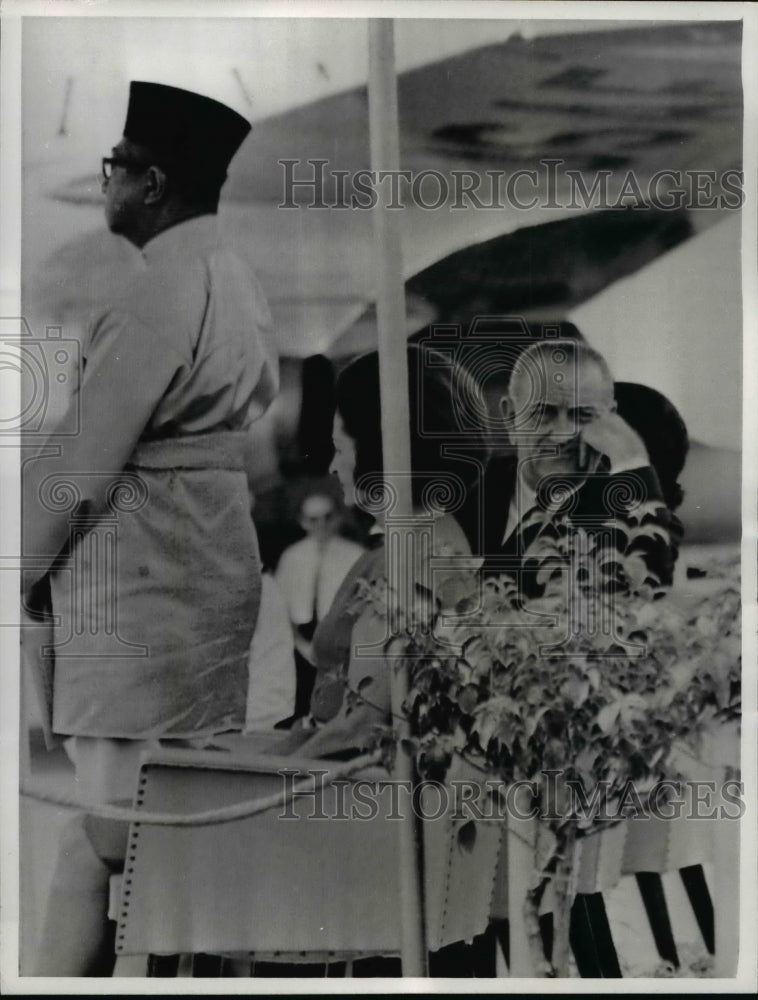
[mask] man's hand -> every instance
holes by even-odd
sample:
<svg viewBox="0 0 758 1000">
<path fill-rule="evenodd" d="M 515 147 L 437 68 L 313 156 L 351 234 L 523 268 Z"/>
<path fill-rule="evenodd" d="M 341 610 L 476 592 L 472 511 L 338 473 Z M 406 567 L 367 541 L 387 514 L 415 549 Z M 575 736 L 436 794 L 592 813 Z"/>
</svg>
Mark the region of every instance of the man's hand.
<svg viewBox="0 0 758 1000">
<path fill-rule="evenodd" d="M 583 428 L 579 437 L 579 462 L 582 469 L 592 470 L 597 467 L 599 456 L 605 456 L 610 462 L 610 473 L 614 474 L 649 465 L 649 459 L 644 443 L 637 433 L 616 412 L 608 411 L 603 413 Z"/>
</svg>

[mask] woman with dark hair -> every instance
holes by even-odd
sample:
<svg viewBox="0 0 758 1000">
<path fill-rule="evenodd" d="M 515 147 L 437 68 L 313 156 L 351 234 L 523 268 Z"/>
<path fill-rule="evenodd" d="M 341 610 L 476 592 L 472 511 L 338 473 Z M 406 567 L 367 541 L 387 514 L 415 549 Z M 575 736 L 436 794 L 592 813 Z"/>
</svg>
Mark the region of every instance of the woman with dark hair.
<svg viewBox="0 0 758 1000">
<path fill-rule="evenodd" d="M 678 411 L 666 396 L 654 389 L 638 383 L 616 382 L 613 387 L 619 415 L 642 437 L 651 463 L 657 475 L 664 501 L 672 512 L 682 504 L 683 492 L 678 480 L 683 470 L 689 449 L 689 439 L 686 426 Z"/>
<path fill-rule="evenodd" d="M 483 432 L 468 415 L 471 397 L 480 391 L 465 370 L 454 364 L 446 364 L 432 346 L 409 344 L 407 350 L 410 414 L 411 482 L 413 501 L 419 508 L 423 505 L 425 491 L 445 478 L 456 477 L 462 486 L 469 486 L 476 470 L 468 461 L 443 455 L 443 446 L 458 442 L 463 450 L 476 450 L 483 442 Z M 383 463 L 378 353 L 371 352 L 356 359 L 340 372 L 336 380 L 334 429 L 339 432 L 333 442 L 336 452 L 345 434 L 354 445 L 354 464 L 347 479 L 342 475 L 338 454 L 331 469 L 339 477 L 344 492 L 348 498 L 352 490 L 350 483 L 382 473 Z M 444 507 L 456 511 L 462 498 L 455 494 Z M 361 506 L 367 506 L 359 492 L 356 498 Z"/>
<path fill-rule="evenodd" d="M 374 351 L 351 362 L 337 377 L 333 431 L 334 455 L 330 469 L 339 480 L 347 501 L 371 512 L 376 520 L 371 536 L 379 543 L 355 563 L 312 639 L 317 671 L 307 728 L 293 731 L 278 752 L 300 747 L 310 756 L 344 756 L 364 748 L 377 726 L 390 720 L 389 665 L 384 656 L 355 656 L 356 647 L 373 645 L 380 649 L 387 637 L 387 621 L 368 603 L 359 599 L 361 581 L 386 581 L 386 555 L 383 543 L 383 504 L 377 503 L 377 488 L 384 472 L 382 450 L 380 388 L 378 355 Z M 462 420 L 459 402 L 471 388 L 464 371 L 437 361 L 423 346 L 408 345 L 412 498 L 416 509 L 432 527 L 434 553 L 469 555 L 470 551 L 464 534 L 454 515 L 476 474 L 476 464 L 445 456 L 443 445 L 458 441 L 462 451 L 471 447 L 482 455 L 482 434 Z M 345 696 L 346 690 L 360 688 L 365 699 L 348 711 Z"/>
</svg>

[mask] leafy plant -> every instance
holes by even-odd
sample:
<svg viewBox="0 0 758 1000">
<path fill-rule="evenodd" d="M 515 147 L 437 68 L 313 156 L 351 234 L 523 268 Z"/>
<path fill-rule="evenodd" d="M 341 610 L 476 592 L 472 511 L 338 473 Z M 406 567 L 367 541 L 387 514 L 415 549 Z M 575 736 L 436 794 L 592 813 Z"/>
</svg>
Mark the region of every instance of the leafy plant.
<svg viewBox="0 0 758 1000">
<path fill-rule="evenodd" d="M 393 609 L 403 623 L 403 657 L 410 677 L 405 709 L 413 733 L 408 745 L 422 777 L 441 779 L 456 752 L 506 782 L 531 781 L 538 813 L 544 813 L 549 780 L 556 795 L 555 770 L 560 808 L 541 822 L 542 850 L 524 912 L 537 966 L 547 974 L 568 974 L 568 885 L 575 838 L 602 828 L 597 817 L 613 813 L 632 783 L 643 792 L 659 779 L 680 777 L 675 752 L 682 745 L 697 753 L 698 739 L 712 719 L 733 720 L 739 716 L 740 650 L 740 598 L 737 559 L 709 568 L 710 592 L 683 602 L 660 586 L 644 560 L 645 543 L 658 544 L 662 530 L 644 507 L 610 532 L 590 532 L 557 515 L 537 511 L 540 531 L 525 557 L 539 595 L 526 599 L 518 583 L 506 575 L 480 582 L 474 574 L 452 572 L 435 586 L 434 596 L 420 589 L 415 607 Z M 556 889 L 556 939 L 553 966 L 546 964 L 536 921 L 540 901 L 550 881 Z M 367 583 L 363 596 L 387 609 L 387 587 Z M 592 814 L 576 808 L 577 798 L 568 792 L 580 788 L 597 807 Z"/>
</svg>

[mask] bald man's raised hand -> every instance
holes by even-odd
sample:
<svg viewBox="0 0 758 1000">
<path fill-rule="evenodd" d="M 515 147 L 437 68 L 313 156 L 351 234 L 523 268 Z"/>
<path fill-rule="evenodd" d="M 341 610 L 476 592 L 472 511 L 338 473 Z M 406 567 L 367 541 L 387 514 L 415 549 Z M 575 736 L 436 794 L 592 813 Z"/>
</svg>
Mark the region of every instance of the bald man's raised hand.
<svg viewBox="0 0 758 1000">
<path fill-rule="evenodd" d="M 583 427 L 579 435 L 580 447 L 579 461 L 581 469 L 589 471 L 596 469 L 602 455 L 610 462 L 610 473 L 615 474 L 649 465 L 650 461 L 644 443 L 638 434 L 615 412 L 606 410 Z"/>
</svg>

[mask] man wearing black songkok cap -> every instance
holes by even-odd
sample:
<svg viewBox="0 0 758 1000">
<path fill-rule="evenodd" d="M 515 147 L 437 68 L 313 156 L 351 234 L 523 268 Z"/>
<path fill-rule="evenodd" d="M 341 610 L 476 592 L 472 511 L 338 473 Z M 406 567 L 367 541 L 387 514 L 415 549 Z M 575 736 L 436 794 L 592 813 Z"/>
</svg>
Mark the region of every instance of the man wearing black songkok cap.
<svg viewBox="0 0 758 1000">
<path fill-rule="evenodd" d="M 249 424 L 266 411 L 278 388 L 278 372 L 268 307 L 250 268 L 220 239 L 215 212 L 229 163 L 251 127 L 232 109 L 201 95 L 149 82 L 132 82 L 124 134 L 102 165 L 107 226 L 141 250 L 146 265 L 121 299 L 99 309 L 90 326 L 81 385 L 71 404 L 80 413 L 80 435 L 54 439 L 61 456 L 30 463 L 25 480 L 25 555 L 47 560 L 53 613 L 60 618 L 58 642 L 67 637 L 66 657 L 56 658 L 48 729 L 64 738 L 76 764 L 78 794 L 93 803 L 131 798 L 141 748 L 158 740 L 194 740 L 244 726 L 248 653 L 260 601 L 260 567 L 248 488 Z M 118 831 L 95 828 L 90 817 L 78 817 L 65 833 L 36 970 L 41 975 L 101 974 L 102 900 L 112 865 L 122 849 Z M 74 480 L 89 531 L 71 535 L 70 513 L 40 502 L 44 482 Z M 115 512 L 119 526 L 113 586 L 105 585 L 97 551 L 106 551 Z"/>
<path fill-rule="evenodd" d="M 220 193 L 229 163 L 250 130 L 249 123 L 234 111 L 214 100 L 188 91 L 149 82 L 136 81 L 131 84 L 129 103 L 123 137 L 103 163 L 106 199 L 106 219 L 111 230 L 124 236 L 140 248 L 162 231 L 194 216 L 216 212 Z"/>
</svg>

